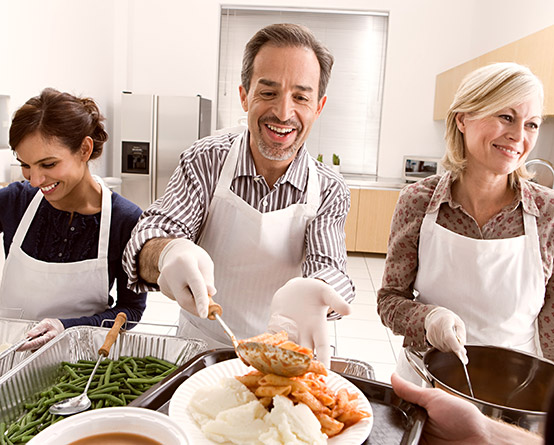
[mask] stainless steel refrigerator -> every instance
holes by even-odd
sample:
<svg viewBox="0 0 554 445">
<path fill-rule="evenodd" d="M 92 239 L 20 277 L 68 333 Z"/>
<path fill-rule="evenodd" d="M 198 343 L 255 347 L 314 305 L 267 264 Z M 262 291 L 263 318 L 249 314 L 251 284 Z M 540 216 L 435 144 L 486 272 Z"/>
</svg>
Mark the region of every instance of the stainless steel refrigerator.
<svg viewBox="0 0 554 445">
<path fill-rule="evenodd" d="M 197 140 L 211 134 L 211 101 L 200 96 L 191 97 L 185 96 L 164 96 L 123 93 L 121 115 L 121 194 L 144 209 L 163 194 L 170 177 L 178 165 L 180 154 Z"/>
</svg>

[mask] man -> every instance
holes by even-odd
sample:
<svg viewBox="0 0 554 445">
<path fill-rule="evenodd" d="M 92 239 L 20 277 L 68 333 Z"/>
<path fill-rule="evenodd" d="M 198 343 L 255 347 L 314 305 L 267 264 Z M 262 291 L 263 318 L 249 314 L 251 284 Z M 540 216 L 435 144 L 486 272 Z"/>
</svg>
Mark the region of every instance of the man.
<svg viewBox="0 0 554 445">
<path fill-rule="evenodd" d="M 164 294 L 176 300 L 181 307 L 179 335 L 205 338 L 211 348 L 231 345 L 228 337 L 216 322 L 207 320 L 209 297 L 214 296 L 223 309 L 222 317 L 239 339 L 284 329 L 292 340 L 316 350 L 319 359 L 329 365 L 330 351 L 326 320 L 350 313 L 349 303 L 354 297 L 354 288 L 345 271 L 346 259 L 344 224 L 350 204 L 349 190 L 341 177 L 309 155 L 305 143 L 313 124 L 321 113 L 326 101 L 325 92 L 334 58 L 305 27 L 288 24 L 269 26 L 257 32 L 245 47 L 239 91 L 242 107 L 248 114 L 248 128 L 242 135 L 228 134 L 201 139 L 181 155 L 180 162 L 169 183 L 164 196 L 148 208 L 137 225 L 123 258 L 132 289 L 155 289 L 156 282 Z"/>
</svg>

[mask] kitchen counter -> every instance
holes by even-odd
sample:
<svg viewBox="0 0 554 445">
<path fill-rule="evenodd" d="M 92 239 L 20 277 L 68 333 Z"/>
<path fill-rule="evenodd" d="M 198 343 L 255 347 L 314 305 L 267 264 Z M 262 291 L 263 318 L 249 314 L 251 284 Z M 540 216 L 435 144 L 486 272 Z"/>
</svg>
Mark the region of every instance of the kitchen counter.
<svg viewBox="0 0 554 445">
<path fill-rule="evenodd" d="M 409 183 L 400 178 L 389 178 L 372 175 L 365 175 L 344 173 L 343 176 L 347 185 L 352 188 L 367 189 L 394 190 L 400 190 Z"/>
</svg>

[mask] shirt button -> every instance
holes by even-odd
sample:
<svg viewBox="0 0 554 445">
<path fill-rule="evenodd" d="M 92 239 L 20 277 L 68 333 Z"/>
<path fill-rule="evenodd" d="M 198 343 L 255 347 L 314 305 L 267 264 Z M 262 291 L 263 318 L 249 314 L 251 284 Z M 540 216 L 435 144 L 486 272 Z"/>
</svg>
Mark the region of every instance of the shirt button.
<svg viewBox="0 0 554 445">
<path fill-rule="evenodd" d="M 69 240 L 65 239 L 63 241 L 64 243 L 68 241 Z"/>
<path fill-rule="evenodd" d="M 60 253 L 62 252 L 58 253 L 58 257 L 62 257 L 62 253 Z"/>
<path fill-rule="evenodd" d="M 268 205 L 268 204 L 267 200 L 266 200 L 262 201 L 262 203 L 263 207 L 267 207 Z"/>
<path fill-rule="evenodd" d="M 73 231 L 75 230 L 75 227 L 70 227 L 70 230 Z"/>
</svg>

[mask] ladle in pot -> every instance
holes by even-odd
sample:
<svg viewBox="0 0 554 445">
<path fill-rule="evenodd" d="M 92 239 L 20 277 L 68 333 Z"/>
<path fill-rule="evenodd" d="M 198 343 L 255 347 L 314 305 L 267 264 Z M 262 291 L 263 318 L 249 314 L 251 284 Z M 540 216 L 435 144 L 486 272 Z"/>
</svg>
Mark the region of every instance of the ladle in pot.
<svg viewBox="0 0 554 445">
<path fill-rule="evenodd" d="M 311 361 L 311 357 L 303 353 L 260 342 L 239 342 L 231 330 L 221 318 L 222 310 L 221 306 L 213 301 L 210 296 L 210 302 L 208 310 L 208 318 L 212 320 L 217 320 L 230 338 L 238 357 L 246 364 L 251 366 L 265 374 L 273 374 L 288 377 L 302 375 L 308 371 Z"/>
<path fill-rule="evenodd" d="M 87 395 L 88 389 L 100 363 L 108 354 L 119 333 L 121 326 L 126 322 L 127 318 L 125 312 L 119 312 L 111 328 L 106 336 L 104 343 L 97 353 L 99 353 L 99 357 L 89 378 L 82 394 L 59 402 L 52 405 L 49 409 L 49 413 L 60 415 L 72 415 L 86 410 L 91 406 L 91 402 Z"/>
<path fill-rule="evenodd" d="M 475 398 L 472 385 L 469 376 L 466 364 L 460 355 L 456 354 L 460 360 L 462 364 L 466 380 L 469 389 L 470 397 Z M 458 342 L 461 344 L 462 343 L 460 338 L 455 327 L 453 327 L 454 333 Z"/>
</svg>

